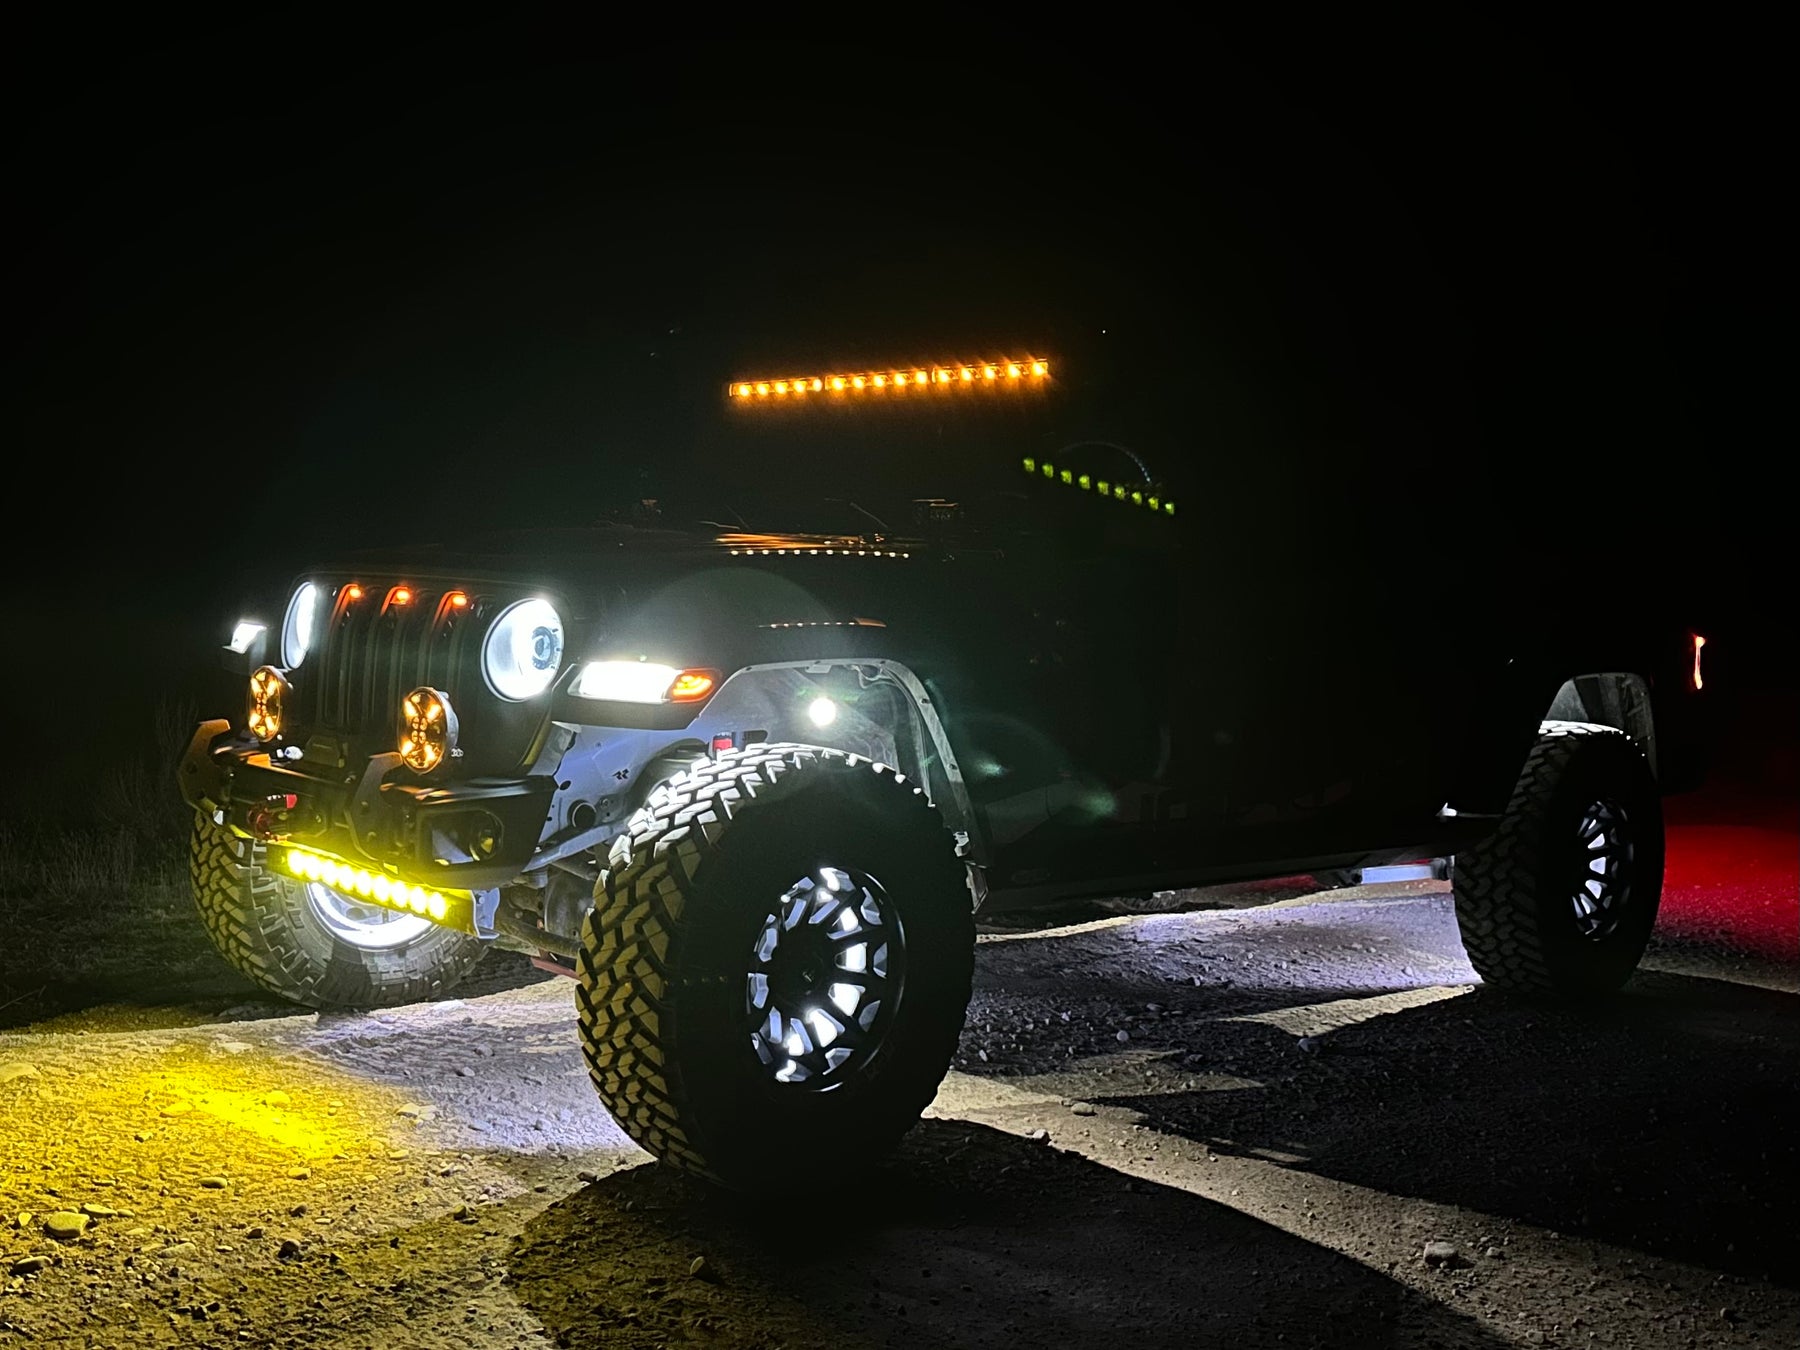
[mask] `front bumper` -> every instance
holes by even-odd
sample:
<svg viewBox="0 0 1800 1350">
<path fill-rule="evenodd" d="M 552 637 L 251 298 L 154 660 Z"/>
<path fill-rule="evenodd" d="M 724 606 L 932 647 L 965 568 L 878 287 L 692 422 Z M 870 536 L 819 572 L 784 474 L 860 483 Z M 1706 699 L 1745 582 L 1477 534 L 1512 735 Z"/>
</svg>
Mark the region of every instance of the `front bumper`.
<svg viewBox="0 0 1800 1350">
<path fill-rule="evenodd" d="M 374 756 L 360 774 L 331 778 L 275 761 L 260 743 L 220 718 L 199 725 L 180 764 L 179 783 L 185 801 L 239 834 L 269 842 L 289 842 L 368 865 L 422 886 L 480 891 L 512 882 L 526 869 L 538 844 L 556 787 L 555 778 L 542 775 L 441 785 L 418 784 L 393 754 Z"/>
</svg>

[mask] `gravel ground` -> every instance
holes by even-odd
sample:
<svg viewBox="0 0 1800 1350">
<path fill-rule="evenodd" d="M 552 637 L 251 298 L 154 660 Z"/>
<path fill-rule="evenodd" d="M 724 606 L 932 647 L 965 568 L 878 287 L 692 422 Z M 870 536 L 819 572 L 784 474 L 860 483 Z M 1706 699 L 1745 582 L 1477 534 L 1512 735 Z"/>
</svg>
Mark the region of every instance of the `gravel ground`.
<svg viewBox="0 0 1800 1350">
<path fill-rule="evenodd" d="M 972 1008 L 957 1064 L 928 1117 L 890 1164 L 860 1181 L 842 1164 L 855 1141 L 796 1141 L 787 1201 L 751 1206 L 650 1165 L 597 1107 L 577 1053 L 569 985 L 500 958 L 459 998 L 364 1016 L 168 1003 L 96 1008 L 0 1035 L 0 1345 L 627 1346 L 1447 1345 L 1784 1345 L 1800 1326 L 1799 1159 L 1800 966 L 1663 944 L 1621 1001 L 1588 1011 L 1546 1011 L 1488 996 L 1465 964 L 1441 882 L 1297 895 L 1261 909 L 1189 908 L 982 936 Z"/>
</svg>

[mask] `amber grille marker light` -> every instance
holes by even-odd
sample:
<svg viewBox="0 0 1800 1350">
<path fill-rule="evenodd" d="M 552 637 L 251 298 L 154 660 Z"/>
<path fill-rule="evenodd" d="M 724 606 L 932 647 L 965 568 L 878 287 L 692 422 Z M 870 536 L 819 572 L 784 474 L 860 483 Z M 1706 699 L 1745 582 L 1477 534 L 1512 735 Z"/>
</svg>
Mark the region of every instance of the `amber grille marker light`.
<svg viewBox="0 0 1800 1350">
<path fill-rule="evenodd" d="M 795 376 L 770 379 L 734 381 L 727 386 L 728 398 L 737 402 L 803 399 L 815 394 L 838 395 L 866 394 L 875 390 L 900 392 L 924 389 L 942 392 L 957 386 L 991 382 L 998 388 L 1044 383 L 1051 376 L 1048 360 L 1029 358 L 989 363 L 941 365 L 931 367 Z"/>
</svg>

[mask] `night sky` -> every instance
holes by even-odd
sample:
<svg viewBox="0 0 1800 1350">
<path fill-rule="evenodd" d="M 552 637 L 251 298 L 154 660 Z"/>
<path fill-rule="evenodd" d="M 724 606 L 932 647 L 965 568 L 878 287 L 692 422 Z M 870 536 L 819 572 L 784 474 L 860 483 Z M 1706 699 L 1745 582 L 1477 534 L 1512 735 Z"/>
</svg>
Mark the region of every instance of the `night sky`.
<svg viewBox="0 0 1800 1350">
<path fill-rule="evenodd" d="M 768 30 L 647 37 L 557 28 L 287 31 L 266 27 L 20 33 L 9 45 L 9 466 L 7 707 L 15 732 L 7 804 L 67 789 L 100 729 L 128 744 L 155 698 L 208 679 L 230 621 L 315 558 L 349 543 L 440 538 L 485 525 L 581 524 L 632 498 L 645 466 L 701 464 L 723 364 L 845 333 L 876 315 L 915 342 L 939 323 L 997 338 L 1010 320 L 1038 327 L 1043 290 L 1068 290 L 1083 318 L 1158 335 L 1194 329 L 1216 282 L 1264 319 L 1242 362 L 1294 347 L 1386 390 L 1416 388 L 1418 421 L 1471 416 L 1541 476 L 1557 518 L 1590 539 L 1608 577 L 1639 577 L 1727 640 L 1748 680 L 1792 684 L 1791 505 L 1774 486 L 1795 439 L 1777 396 L 1776 204 L 1791 155 L 1777 152 L 1772 38 L 1754 33 L 1530 30 L 1017 34 L 896 14 L 893 27 L 825 44 Z M 1394 512 L 1429 533 L 1464 480 L 1449 456 Z M 934 285 L 896 285 L 895 255 L 929 267 Z M 93 688 L 119 669 L 134 683 L 96 712 Z"/>
</svg>

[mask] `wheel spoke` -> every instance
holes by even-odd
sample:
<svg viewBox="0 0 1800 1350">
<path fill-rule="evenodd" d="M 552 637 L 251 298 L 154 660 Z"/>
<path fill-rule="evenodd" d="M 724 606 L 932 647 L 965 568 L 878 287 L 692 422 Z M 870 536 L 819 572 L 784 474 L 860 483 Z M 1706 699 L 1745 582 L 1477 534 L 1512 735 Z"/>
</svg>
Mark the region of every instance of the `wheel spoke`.
<svg viewBox="0 0 1800 1350">
<path fill-rule="evenodd" d="M 899 928 L 889 919 L 888 901 L 872 879 L 834 866 L 821 866 L 782 893 L 758 929 L 749 956 L 745 987 L 745 1010 L 752 1048 L 764 1070 L 776 1082 L 817 1089 L 838 1082 L 872 1052 L 885 1032 L 883 1013 L 899 986 L 889 969 L 901 950 Z"/>
<path fill-rule="evenodd" d="M 866 1030 L 853 1018 L 837 1019 L 842 1029 L 825 1050 L 827 1054 L 831 1049 L 845 1048 L 855 1051 L 868 1047 L 869 1040 Z"/>
<path fill-rule="evenodd" d="M 1630 895 L 1630 871 L 1633 855 L 1629 818 L 1615 802 L 1598 800 L 1589 805 L 1578 827 L 1579 853 L 1578 870 L 1571 901 L 1578 931 L 1588 938 L 1602 941 L 1617 929 Z"/>
</svg>

